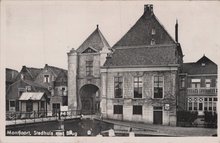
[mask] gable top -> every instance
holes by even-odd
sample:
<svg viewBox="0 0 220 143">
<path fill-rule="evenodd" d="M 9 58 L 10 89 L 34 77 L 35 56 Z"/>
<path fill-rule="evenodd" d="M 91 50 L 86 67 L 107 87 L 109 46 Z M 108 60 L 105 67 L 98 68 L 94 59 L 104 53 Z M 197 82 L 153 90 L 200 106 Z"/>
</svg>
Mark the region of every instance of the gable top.
<svg viewBox="0 0 220 143">
<path fill-rule="evenodd" d="M 101 51 L 103 47 L 111 48 L 110 47 L 110 46 L 105 38 L 99 29 L 98 24 L 97 27 L 93 33 L 84 41 L 76 51 L 79 53 L 85 52 L 84 51 L 88 48 L 93 48 L 97 50 L 97 51 Z"/>
<path fill-rule="evenodd" d="M 62 82 L 62 80 L 67 81 L 67 73 L 68 75 L 67 71 L 61 71 L 58 75 L 55 81 L 56 82 Z"/>
<path fill-rule="evenodd" d="M 113 47 L 114 48 L 126 46 L 134 46 L 147 45 L 151 45 L 151 41 L 154 41 L 156 45 L 159 44 L 159 45 L 164 44 L 172 44 L 176 43 L 170 35 L 165 29 L 164 27 L 159 21 L 156 17 L 153 12 L 153 5 L 145 5 L 144 13 L 138 20 L 128 31 Z"/>
<path fill-rule="evenodd" d="M 6 69 L 6 74 L 5 72 L 6 76 L 6 82 L 14 82 L 15 79 L 18 74 L 18 71 L 13 69 L 7 68 Z"/>
<path fill-rule="evenodd" d="M 44 66 L 45 69 L 49 69 L 55 73 L 56 75 L 57 77 L 58 75 L 61 71 L 63 71 L 67 72 L 67 70 L 60 68 L 48 65 L 49 64 L 45 64 L 45 68 Z"/>
<path fill-rule="evenodd" d="M 31 79 L 31 80 L 35 80 L 35 79 L 42 70 L 42 68 L 36 68 L 30 67 L 22 66 L 22 68 L 18 75 L 16 76 L 16 80 L 19 80 L 21 75 L 21 74 L 26 73 L 28 73 L 30 75 Z"/>
<path fill-rule="evenodd" d="M 187 63 L 183 63 L 183 73 L 187 73 L 191 75 L 202 74 L 217 74 L 217 65 L 207 57 L 204 54 L 204 56 L 197 61 L 198 62 Z"/>
</svg>

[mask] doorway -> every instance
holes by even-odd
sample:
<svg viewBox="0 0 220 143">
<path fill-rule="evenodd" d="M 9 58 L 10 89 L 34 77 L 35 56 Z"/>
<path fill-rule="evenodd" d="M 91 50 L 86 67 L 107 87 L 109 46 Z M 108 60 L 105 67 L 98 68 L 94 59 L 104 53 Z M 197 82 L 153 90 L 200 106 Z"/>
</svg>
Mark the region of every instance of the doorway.
<svg viewBox="0 0 220 143">
<path fill-rule="evenodd" d="M 91 84 L 87 84 L 83 86 L 80 90 L 81 112 L 83 114 L 94 114 L 98 112 L 99 112 L 100 107 L 98 106 L 100 102 L 99 89 L 97 86 Z"/>
<path fill-rule="evenodd" d="M 163 118 L 163 112 L 162 107 L 154 107 L 153 116 L 153 124 L 162 124 Z"/>
</svg>

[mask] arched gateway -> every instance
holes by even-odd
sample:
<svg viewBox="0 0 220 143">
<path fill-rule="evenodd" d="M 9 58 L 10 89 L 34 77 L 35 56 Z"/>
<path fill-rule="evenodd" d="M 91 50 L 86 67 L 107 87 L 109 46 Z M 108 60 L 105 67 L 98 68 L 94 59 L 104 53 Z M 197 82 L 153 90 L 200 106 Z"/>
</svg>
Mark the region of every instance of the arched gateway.
<svg viewBox="0 0 220 143">
<path fill-rule="evenodd" d="M 94 114 L 99 112 L 100 106 L 100 93 L 99 88 L 95 85 L 91 84 L 87 84 L 83 86 L 80 89 L 79 93 L 81 105 L 81 113 L 84 114 Z"/>
</svg>

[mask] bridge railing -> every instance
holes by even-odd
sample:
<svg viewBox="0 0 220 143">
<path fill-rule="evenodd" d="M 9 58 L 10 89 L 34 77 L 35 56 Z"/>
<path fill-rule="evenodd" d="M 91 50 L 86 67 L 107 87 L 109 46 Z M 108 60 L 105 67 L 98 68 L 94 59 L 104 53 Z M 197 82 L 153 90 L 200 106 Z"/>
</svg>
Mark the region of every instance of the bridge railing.
<svg viewBox="0 0 220 143">
<path fill-rule="evenodd" d="M 15 124 L 17 124 L 19 119 L 20 122 L 23 121 L 23 123 L 32 122 L 38 122 L 52 120 L 65 119 L 69 119 L 73 118 L 80 117 L 81 113 L 79 110 L 70 110 L 66 111 L 41 111 L 23 112 L 7 112 L 6 115 L 6 121 L 11 121 Z"/>
</svg>

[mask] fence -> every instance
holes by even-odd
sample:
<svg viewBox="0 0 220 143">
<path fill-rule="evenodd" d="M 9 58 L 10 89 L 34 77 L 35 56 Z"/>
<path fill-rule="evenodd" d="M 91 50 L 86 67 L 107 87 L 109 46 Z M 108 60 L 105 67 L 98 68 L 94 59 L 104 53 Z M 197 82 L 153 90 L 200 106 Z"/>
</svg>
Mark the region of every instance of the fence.
<svg viewBox="0 0 220 143">
<path fill-rule="evenodd" d="M 23 112 L 7 112 L 6 115 L 6 121 L 11 121 L 14 123 L 12 124 L 17 124 L 18 120 L 23 123 L 34 122 L 39 122 L 55 120 L 62 119 L 70 119 L 80 117 L 81 113 L 81 111 L 79 110 L 69 110 L 67 111 L 41 111 Z"/>
</svg>

